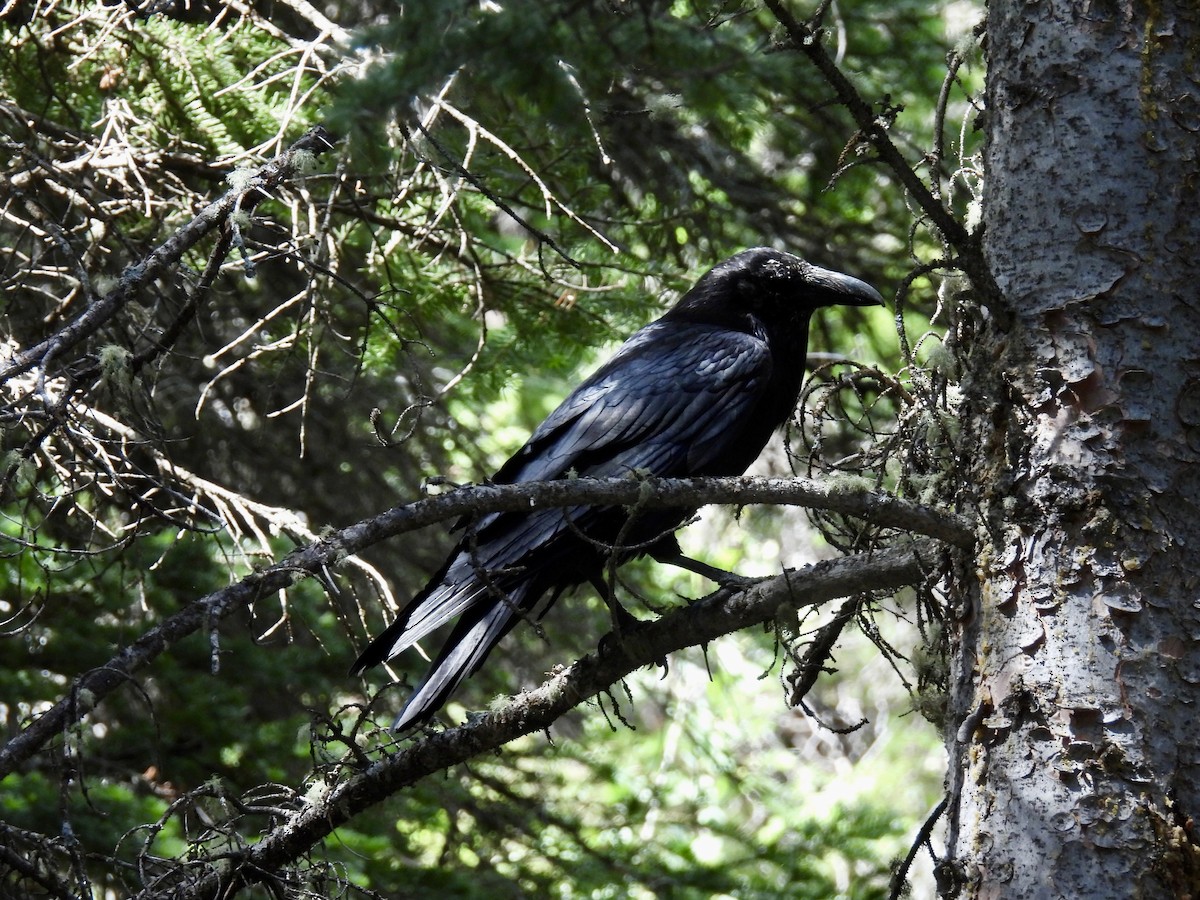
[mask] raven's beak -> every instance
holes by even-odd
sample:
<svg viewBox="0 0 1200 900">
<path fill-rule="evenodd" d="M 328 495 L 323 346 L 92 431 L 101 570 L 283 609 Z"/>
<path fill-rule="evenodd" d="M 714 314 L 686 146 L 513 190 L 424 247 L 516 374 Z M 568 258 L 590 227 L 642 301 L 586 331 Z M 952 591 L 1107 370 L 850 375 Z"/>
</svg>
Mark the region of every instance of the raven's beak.
<svg viewBox="0 0 1200 900">
<path fill-rule="evenodd" d="M 863 306 L 884 305 L 883 297 L 867 283 L 848 275 L 811 265 L 804 279 L 818 289 L 818 293 L 823 295 L 822 299 L 829 305 L 842 305 Z"/>
</svg>

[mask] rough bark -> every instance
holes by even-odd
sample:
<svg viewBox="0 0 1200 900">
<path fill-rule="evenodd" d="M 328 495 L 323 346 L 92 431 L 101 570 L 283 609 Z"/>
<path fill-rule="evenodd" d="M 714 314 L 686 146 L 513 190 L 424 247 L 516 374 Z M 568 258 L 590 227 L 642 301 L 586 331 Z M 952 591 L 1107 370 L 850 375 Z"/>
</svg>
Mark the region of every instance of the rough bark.
<svg viewBox="0 0 1200 900">
<path fill-rule="evenodd" d="M 1072 2 L 1051 4 L 993 0 L 987 27 L 989 74 L 985 252 L 1008 313 L 973 348 L 967 381 L 976 470 L 970 484 L 982 524 L 981 553 L 963 564 L 963 585 L 973 585 L 958 613 L 948 864 L 941 871 L 943 892 L 974 897 L 1182 897 L 1200 894 L 1200 857 L 1190 821 L 1200 808 L 1200 762 L 1194 710 L 1200 695 L 1200 613 L 1193 549 L 1200 543 L 1200 269 L 1196 261 L 1200 238 L 1200 8 L 1191 0 L 1146 4 Z"/>
</svg>

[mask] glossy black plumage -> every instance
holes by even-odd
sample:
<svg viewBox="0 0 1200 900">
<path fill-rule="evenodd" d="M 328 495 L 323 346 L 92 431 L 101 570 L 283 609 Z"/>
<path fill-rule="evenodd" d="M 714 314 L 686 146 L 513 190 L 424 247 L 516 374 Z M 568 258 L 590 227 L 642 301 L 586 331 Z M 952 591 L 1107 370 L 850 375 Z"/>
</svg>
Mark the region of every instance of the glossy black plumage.
<svg viewBox="0 0 1200 900">
<path fill-rule="evenodd" d="M 813 310 L 831 304 L 868 305 L 883 303 L 877 291 L 857 279 L 815 267 L 792 255 L 765 248 L 747 249 L 709 271 L 672 309 L 629 339 L 607 363 L 575 389 L 492 479 L 499 484 L 558 479 L 573 473 L 585 477 L 621 476 L 636 471 L 666 477 L 741 474 L 759 454 L 773 431 L 787 421 L 796 403 L 804 372 L 808 321 Z M 622 534 L 628 516 L 619 508 L 575 507 L 522 513 L 489 513 L 471 526 L 439 572 L 355 662 L 352 675 L 391 658 L 455 617 L 460 617 L 425 679 L 413 693 L 394 725 L 398 731 L 430 718 L 464 678 L 476 671 L 498 641 L 544 597 L 588 581 L 600 582 L 613 543 L 642 548 L 619 553 L 621 560 L 643 553 L 665 560 L 679 554 L 671 532 L 691 514 L 686 509 L 642 512 Z"/>
</svg>

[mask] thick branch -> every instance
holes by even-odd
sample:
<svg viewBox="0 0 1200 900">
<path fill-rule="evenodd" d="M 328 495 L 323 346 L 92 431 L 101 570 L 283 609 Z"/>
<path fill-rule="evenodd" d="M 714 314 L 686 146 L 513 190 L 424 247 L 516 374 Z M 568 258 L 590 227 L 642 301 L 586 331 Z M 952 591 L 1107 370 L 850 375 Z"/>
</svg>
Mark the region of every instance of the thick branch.
<svg viewBox="0 0 1200 900">
<path fill-rule="evenodd" d="M 974 536 L 970 524 L 961 518 L 889 496 L 867 492 L 835 491 L 807 479 L 732 478 L 639 480 L 627 479 L 577 479 L 519 485 L 483 485 L 457 489 L 447 494 L 398 507 L 335 532 L 324 539 L 293 551 L 283 560 L 232 585 L 198 599 L 137 639 L 106 664 L 77 676 L 69 693 L 0 749 L 0 779 L 6 776 L 64 729 L 79 721 L 88 711 L 178 641 L 265 596 L 288 587 L 390 537 L 445 520 L 492 511 L 522 511 L 587 504 L 637 506 L 641 508 L 698 507 L 710 502 L 792 504 L 856 515 L 880 524 L 930 535 L 958 546 L 970 546 Z"/>
<path fill-rule="evenodd" d="M 89 306 L 77 318 L 45 340 L 15 355 L 0 373 L 0 381 L 7 380 L 72 347 L 96 332 L 142 289 L 180 261 L 184 254 L 223 223 L 236 208 L 249 213 L 257 203 L 295 173 L 297 153 L 320 154 L 333 146 L 333 140 L 321 125 L 311 129 L 287 150 L 255 171 L 253 175 L 207 206 L 143 259 L 126 267 L 116 286 Z"/>
<path fill-rule="evenodd" d="M 603 651 L 587 655 L 534 690 L 514 697 L 503 709 L 478 717 L 467 724 L 421 739 L 371 765 L 322 798 L 303 807 L 288 822 L 248 849 L 229 856 L 220 872 L 206 875 L 189 885 L 170 886 L 170 895 L 177 900 L 232 897 L 237 891 L 294 861 L 340 826 L 369 807 L 426 776 L 498 748 L 523 735 L 545 730 L 569 710 L 604 692 L 631 673 L 685 647 L 703 645 L 729 633 L 773 620 L 780 609 L 814 606 L 845 595 L 873 590 L 893 589 L 920 581 L 936 563 L 938 543 L 924 539 L 873 554 L 823 562 L 768 579 L 741 593 L 719 592 L 643 626 Z M 162 894 L 160 885 L 138 896 L 145 900 Z"/>
<path fill-rule="evenodd" d="M 457 489 L 444 495 L 399 507 L 344 530 L 347 544 L 365 539 L 355 529 L 385 529 L 388 537 L 449 518 L 495 511 L 526 511 L 583 504 L 634 506 L 647 509 L 688 507 L 698 508 L 707 504 L 758 504 L 793 505 L 858 516 L 875 523 L 938 538 L 958 546 L 969 547 L 974 543 L 974 526 L 962 517 L 889 495 L 863 490 L 845 490 L 803 478 L 731 477 L 676 479 L 650 478 L 570 479 L 514 485 L 477 485 Z"/>
</svg>

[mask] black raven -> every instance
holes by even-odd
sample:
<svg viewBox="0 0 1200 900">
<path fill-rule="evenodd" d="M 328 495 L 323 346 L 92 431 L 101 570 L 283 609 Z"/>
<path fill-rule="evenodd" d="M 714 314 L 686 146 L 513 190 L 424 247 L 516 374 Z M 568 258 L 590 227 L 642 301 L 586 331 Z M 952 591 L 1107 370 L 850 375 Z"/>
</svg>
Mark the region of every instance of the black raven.
<svg viewBox="0 0 1200 900">
<path fill-rule="evenodd" d="M 579 476 L 610 477 L 637 472 L 667 477 L 741 474 L 757 458 L 773 431 L 790 419 L 802 384 L 809 318 L 817 308 L 834 304 L 881 305 L 882 297 L 866 283 L 773 249 L 757 248 L 741 252 L 710 270 L 667 313 L 632 336 L 611 359 L 571 393 L 495 476 L 494 483 L 509 484 Z M 495 644 L 549 592 L 551 604 L 567 588 L 591 581 L 604 594 L 603 572 L 612 552 L 621 561 L 644 554 L 665 562 L 683 560 L 672 533 L 691 513 L 687 510 L 644 510 L 631 521 L 623 508 L 581 506 L 519 513 L 490 513 L 472 523 L 439 572 L 353 664 L 352 676 L 393 657 L 454 617 L 460 617 L 423 682 L 414 691 L 393 726 L 397 732 L 429 718 L 466 677 L 478 670 Z"/>
</svg>

